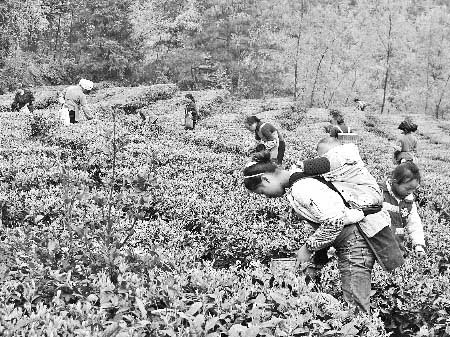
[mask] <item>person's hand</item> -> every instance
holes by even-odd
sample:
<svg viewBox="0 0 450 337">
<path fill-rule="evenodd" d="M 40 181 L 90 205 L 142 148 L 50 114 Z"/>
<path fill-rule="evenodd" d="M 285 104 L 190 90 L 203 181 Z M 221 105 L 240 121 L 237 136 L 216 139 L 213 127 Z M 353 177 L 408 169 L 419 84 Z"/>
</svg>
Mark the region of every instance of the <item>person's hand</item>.
<svg viewBox="0 0 450 337">
<path fill-rule="evenodd" d="M 305 244 L 297 251 L 296 260 L 296 266 L 295 264 L 296 269 L 300 269 L 298 268 L 304 269 L 305 266 L 310 260 L 312 253 L 306 246 L 306 244 Z"/>
<path fill-rule="evenodd" d="M 421 258 L 426 256 L 426 253 L 424 247 L 421 245 L 416 245 L 414 248 L 414 252 L 416 256 L 416 257 Z"/>
<path fill-rule="evenodd" d="M 248 155 L 249 155 L 255 152 L 255 148 L 254 146 L 250 146 L 245 149 L 245 154 Z"/>
</svg>

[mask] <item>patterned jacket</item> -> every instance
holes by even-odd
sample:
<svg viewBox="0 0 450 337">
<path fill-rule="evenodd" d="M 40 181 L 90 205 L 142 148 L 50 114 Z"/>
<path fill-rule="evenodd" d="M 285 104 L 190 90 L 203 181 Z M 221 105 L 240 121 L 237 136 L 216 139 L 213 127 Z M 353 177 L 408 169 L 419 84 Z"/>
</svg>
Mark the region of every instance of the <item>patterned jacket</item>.
<svg viewBox="0 0 450 337">
<path fill-rule="evenodd" d="M 413 246 L 418 245 L 425 246 L 424 234 L 422 222 L 418 213 L 416 204 L 414 201 L 414 196 L 411 194 L 403 199 L 397 198 L 392 191 L 391 187 L 391 183 L 388 179 L 386 182 L 380 184 L 380 187 L 383 193 L 384 202 L 383 203 L 383 208 L 389 212 L 391 219 L 391 228 L 396 235 L 399 241 L 402 242 L 406 233 L 410 236 Z"/>
</svg>

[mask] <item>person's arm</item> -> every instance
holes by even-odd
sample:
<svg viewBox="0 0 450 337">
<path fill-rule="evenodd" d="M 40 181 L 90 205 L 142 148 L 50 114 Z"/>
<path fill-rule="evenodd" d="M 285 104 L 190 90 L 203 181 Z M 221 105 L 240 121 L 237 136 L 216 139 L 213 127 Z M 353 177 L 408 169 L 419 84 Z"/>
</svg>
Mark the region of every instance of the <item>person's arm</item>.
<svg viewBox="0 0 450 337">
<path fill-rule="evenodd" d="M 11 111 L 16 111 L 16 110 L 18 107 L 18 94 L 16 94 L 13 101 L 11 105 Z"/>
<path fill-rule="evenodd" d="M 66 87 L 65 89 L 59 92 L 58 93 L 58 101 L 60 104 L 64 104 L 65 102 L 65 97 L 67 89 Z"/>
<path fill-rule="evenodd" d="M 416 204 L 413 203 L 410 214 L 407 220 L 407 223 L 405 227 L 406 230 L 411 239 L 414 248 L 417 253 L 418 249 L 424 252 L 425 243 L 423 227 L 422 222 L 418 213 Z"/>
<path fill-rule="evenodd" d="M 258 132 L 255 131 L 254 133 L 255 135 L 255 147 L 259 144 L 261 144 L 262 140 L 261 142 L 261 138 L 258 133 Z"/>
<path fill-rule="evenodd" d="M 403 147 L 403 142 L 402 138 L 401 138 L 397 139 L 397 140 L 393 148 L 394 148 L 394 151 L 401 151 Z"/>
<path fill-rule="evenodd" d="M 35 98 L 32 92 L 30 91 L 28 91 L 28 99 L 31 105 L 35 100 Z"/>
<path fill-rule="evenodd" d="M 86 96 L 83 94 L 80 98 L 80 105 L 82 108 L 85 115 L 86 119 L 90 120 L 94 118 L 91 115 L 89 107 L 87 101 Z"/>
<path fill-rule="evenodd" d="M 30 90 L 28 93 L 29 97 L 28 102 L 29 100 L 28 107 L 29 111 L 32 112 L 34 111 L 34 107 L 33 103 L 35 100 L 33 93 Z"/>
<path fill-rule="evenodd" d="M 331 246 L 337 237 L 341 232 L 344 226 L 344 218 L 336 218 L 332 219 L 328 219 L 320 223 L 320 227 L 307 239 L 306 243 L 306 247 L 311 251 L 315 251 Z"/>
</svg>

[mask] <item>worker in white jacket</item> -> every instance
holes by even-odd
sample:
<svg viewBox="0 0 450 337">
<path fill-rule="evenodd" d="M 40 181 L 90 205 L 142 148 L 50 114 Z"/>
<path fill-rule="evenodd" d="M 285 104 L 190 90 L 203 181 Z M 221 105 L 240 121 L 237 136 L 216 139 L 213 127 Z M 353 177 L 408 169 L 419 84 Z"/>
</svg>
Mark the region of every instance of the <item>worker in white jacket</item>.
<svg viewBox="0 0 450 337">
<path fill-rule="evenodd" d="M 85 79 L 81 79 L 78 85 L 69 86 L 60 93 L 58 98 L 60 103 L 63 104 L 63 108 L 67 109 L 69 114 L 70 123 L 78 123 L 80 120 L 80 110 L 82 110 L 85 116 L 88 120 L 92 119 L 88 105 L 86 95 L 92 90 L 93 86 L 93 82 L 89 80 Z"/>
</svg>

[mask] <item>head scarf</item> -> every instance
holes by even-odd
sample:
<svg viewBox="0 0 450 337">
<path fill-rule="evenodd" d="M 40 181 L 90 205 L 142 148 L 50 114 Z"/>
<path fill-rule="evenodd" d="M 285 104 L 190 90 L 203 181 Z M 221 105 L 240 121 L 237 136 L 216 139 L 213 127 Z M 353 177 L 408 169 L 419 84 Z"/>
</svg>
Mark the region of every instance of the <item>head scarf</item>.
<svg viewBox="0 0 450 337">
<path fill-rule="evenodd" d="M 93 86 L 93 82 L 89 80 L 85 79 L 81 79 L 79 82 L 79 85 L 85 90 L 92 90 Z"/>
</svg>

